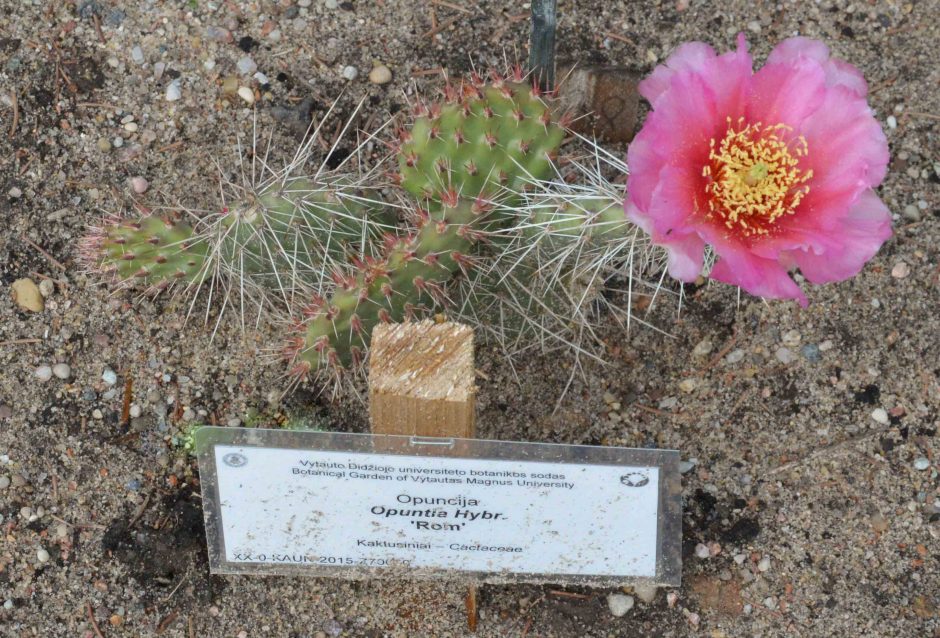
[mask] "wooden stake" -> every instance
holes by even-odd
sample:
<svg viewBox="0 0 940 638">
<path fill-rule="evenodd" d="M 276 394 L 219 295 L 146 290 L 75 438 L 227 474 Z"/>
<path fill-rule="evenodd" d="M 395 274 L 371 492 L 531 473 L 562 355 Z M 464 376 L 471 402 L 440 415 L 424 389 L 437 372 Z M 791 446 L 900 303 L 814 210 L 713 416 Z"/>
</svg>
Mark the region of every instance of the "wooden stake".
<svg viewBox="0 0 940 638">
<path fill-rule="evenodd" d="M 373 330 L 369 376 L 370 412 L 373 433 L 444 437 L 474 438 L 475 434 L 474 406 L 475 392 L 473 357 L 473 332 L 468 326 L 446 322 L 421 321 L 401 324 L 381 324 Z"/>
<path fill-rule="evenodd" d="M 471 438 L 475 437 L 475 392 L 473 353 L 473 332 L 468 326 L 448 322 L 438 323 L 429 320 L 402 324 L 381 324 L 373 329 L 369 371 L 370 414 L 373 434 L 413 435 L 418 436 Z M 477 625 L 477 586 L 471 585 L 465 598 L 468 629 L 475 633 Z"/>
</svg>

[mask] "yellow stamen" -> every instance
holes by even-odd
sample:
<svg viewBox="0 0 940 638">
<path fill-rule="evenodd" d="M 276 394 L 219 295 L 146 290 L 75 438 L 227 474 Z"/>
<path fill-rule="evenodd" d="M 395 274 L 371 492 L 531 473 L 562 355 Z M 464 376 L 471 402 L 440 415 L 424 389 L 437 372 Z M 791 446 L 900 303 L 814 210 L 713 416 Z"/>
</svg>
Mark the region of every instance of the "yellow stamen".
<svg viewBox="0 0 940 638">
<path fill-rule="evenodd" d="M 728 130 L 719 144 L 715 139 L 710 140 L 709 163 L 703 167 L 702 175 L 707 179 L 705 190 L 708 197 L 708 216 L 718 216 L 730 230 L 736 226 L 745 236 L 769 234 L 769 227 L 782 216 L 791 214 L 809 191 L 808 181 L 812 178 L 812 170 L 799 168 L 800 160 L 808 151 L 806 140 L 801 136 L 793 140 L 790 127 L 782 123 L 764 128 L 760 122 L 745 125 L 743 117 L 734 124 L 728 117 Z"/>
</svg>

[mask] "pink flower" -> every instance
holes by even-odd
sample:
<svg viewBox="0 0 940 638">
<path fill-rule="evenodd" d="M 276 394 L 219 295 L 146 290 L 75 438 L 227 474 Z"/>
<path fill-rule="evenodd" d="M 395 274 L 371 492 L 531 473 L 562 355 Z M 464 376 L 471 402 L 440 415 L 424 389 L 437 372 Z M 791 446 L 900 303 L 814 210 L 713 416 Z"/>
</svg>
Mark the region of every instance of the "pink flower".
<svg viewBox="0 0 940 638">
<path fill-rule="evenodd" d="M 788 272 L 796 266 L 811 283 L 840 281 L 855 275 L 891 235 L 889 211 L 872 190 L 884 178 L 889 157 L 886 139 L 866 102 L 867 85 L 856 67 L 831 57 L 823 42 L 798 37 L 783 41 L 771 53 L 765 66 L 754 74 L 744 36 L 738 36 L 738 50 L 718 56 L 710 46 L 696 42 L 682 45 L 638 87 L 654 108 L 630 147 L 627 215 L 668 251 L 668 272 L 677 279 L 690 282 L 702 273 L 705 244 L 711 245 L 718 258 L 709 276 L 763 297 L 797 299 L 805 307 L 807 299 Z"/>
</svg>

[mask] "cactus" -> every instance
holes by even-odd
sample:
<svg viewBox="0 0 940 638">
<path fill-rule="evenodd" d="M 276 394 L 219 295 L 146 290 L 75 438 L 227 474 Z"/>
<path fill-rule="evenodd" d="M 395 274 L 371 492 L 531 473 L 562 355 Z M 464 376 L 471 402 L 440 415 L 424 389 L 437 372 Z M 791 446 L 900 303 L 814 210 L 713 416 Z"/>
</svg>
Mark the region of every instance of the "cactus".
<svg viewBox="0 0 940 638">
<path fill-rule="evenodd" d="M 335 274 L 335 289 L 329 299 L 318 295 L 302 312 L 304 318 L 297 326 L 284 351 L 298 376 L 359 365 L 364 358 L 372 328 L 378 321 L 400 321 L 441 305 L 446 298 L 448 285 L 456 274 L 473 270 L 482 240 L 513 219 L 506 208 L 530 182 L 548 177 L 554 169 L 552 160 L 564 136 L 564 129 L 554 122 L 550 106 L 541 99 L 537 89 L 524 84 L 520 72 L 510 81 L 499 76 L 486 85 L 478 76 L 458 87 L 448 86 L 443 104 L 417 105 L 415 122 L 402 131 L 398 157 L 401 187 L 426 201 L 427 209 L 418 213 L 415 233 L 387 239 L 385 253 L 377 259 L 355 260 L 348 268 Z"/>
<path fill-rule="evenodd" d="M 227 277 L 247 292 L 263 295 L 276 290 L 287 300 L 290 291 L 304 285 L 319 287 L 322 277 L 348 256 L 369 249 L 370 243 L 398 222 L 394 210 L 379 203 L 373 194 L 357 187 L 347 178 L 329 176 L 329 181 L 298 177 L 276 180 L 244 195 L 240 201 L 218 213 L 206 216 L 193 223 L 152 215 L 131 220 L 109 219 L 85 238 L 82 253 L 86 264 L 112 274 L 121 286 L 144 286 L 153 292 L 175 284 L 197 287 L 214 275 Z"/>
</svg>

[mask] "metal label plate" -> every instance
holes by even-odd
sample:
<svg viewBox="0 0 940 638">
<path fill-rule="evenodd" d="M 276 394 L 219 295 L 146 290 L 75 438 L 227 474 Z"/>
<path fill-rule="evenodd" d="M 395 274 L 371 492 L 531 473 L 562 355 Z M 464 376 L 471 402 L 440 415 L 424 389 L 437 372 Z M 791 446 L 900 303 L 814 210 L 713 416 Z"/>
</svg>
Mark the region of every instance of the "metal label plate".
<svg viewBox="0 0 940 638">
<path fill-rule="evenodd" d="M 662 585 L 678 585 L 681 567 L 681 502 L 677 451 L 671 451 L 458 439 L 435 439 L 401 436 L 204 427 L 196 435 L 211 571 L 223 574 L 299 574 L 361 578 L 388 577 L 405 578 L 464 577 L 483 582 L 545 582 L 600 585 L 647 581 Z"/>
</svg>

